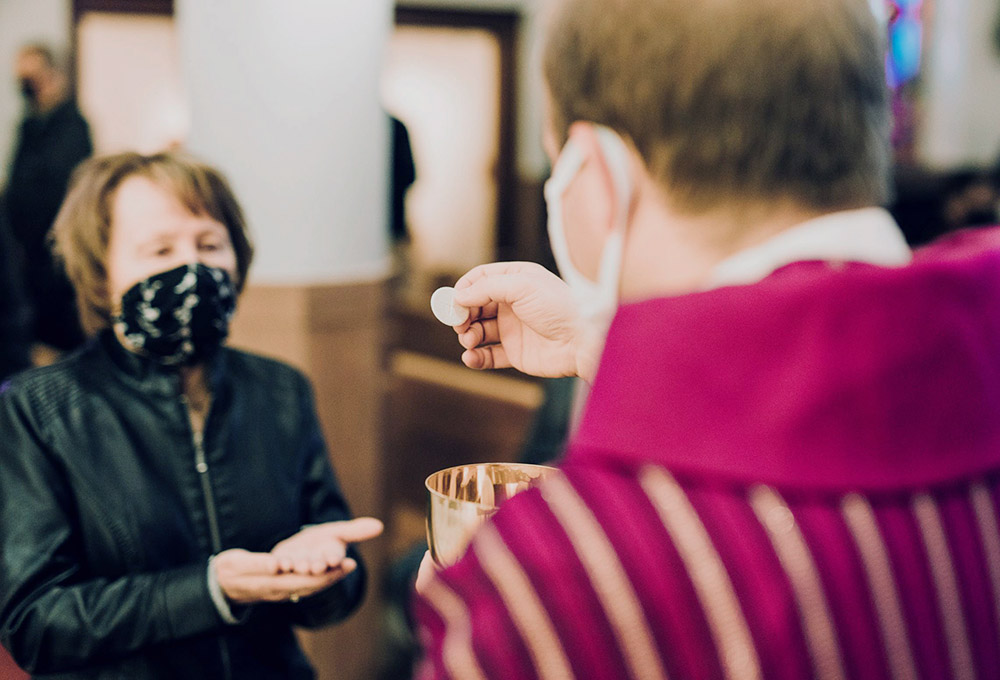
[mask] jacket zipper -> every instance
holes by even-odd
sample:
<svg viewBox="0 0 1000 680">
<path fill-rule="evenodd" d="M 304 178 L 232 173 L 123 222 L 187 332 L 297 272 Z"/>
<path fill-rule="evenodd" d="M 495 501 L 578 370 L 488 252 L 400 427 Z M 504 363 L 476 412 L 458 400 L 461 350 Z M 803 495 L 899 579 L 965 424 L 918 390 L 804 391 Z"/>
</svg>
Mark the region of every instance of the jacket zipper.
<svg viewBox="0 0 1000 680">
<path fill-rule="evenodd" d="M 203 493 L 213 554 L 219 553 L 222 548 L 218 519 L 210 477 L 210 473 L 205 453 L 203 433 L 193 431 L 193 440 L 195 455 L 195 468 L 199 475 Z"/>
<path fill-rule="evenodd" d="M 218 554 L 222 549 L 222 544 L 217 513 L 204 444 L 204 433 L 195 430 L 191 425 L 192 440 L 195 456 L 195 469 L 200 479 L 207 519 L 209 527 L 212 554 Z M 224 672 L 224 679 L 231 680 L 232 676 L 231 661 L 228 647 L 224 638 L 220 636 L 219 643 Z M 181 397 L 185 410 L 189 425 L 191 423 L 189 402 L 185 394 Z M 207 415 L 204 423 L 208 423 Z"/>
</svg>

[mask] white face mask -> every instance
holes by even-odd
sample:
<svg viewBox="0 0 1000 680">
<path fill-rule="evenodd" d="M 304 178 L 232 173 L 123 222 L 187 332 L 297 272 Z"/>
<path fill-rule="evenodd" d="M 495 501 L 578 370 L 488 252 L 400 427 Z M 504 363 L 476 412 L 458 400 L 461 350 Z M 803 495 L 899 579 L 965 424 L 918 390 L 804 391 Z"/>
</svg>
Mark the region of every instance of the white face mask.
<svg viewBox="0 0 1000 680">
<path fill-rule="evenodd" d="M 618 306 L 620 282 L 623 264 L 625 235 L 633 193 L 632 183 L 628 170 L 629 158 L 627 148 L 616 132 L 601 126 L 595 126 L 598 142 L 612 178 L 616 207 L 613 229 L 603 245 L 596 281 L 589 279 L 575 265 L 570 254 L 563 215 L 563 196 L 584 164 L 584 153 L 572 139 L 568 141 L 555 165 L 552 175 L 544 188 L 548 212 L 548 232 L 556 263 L 562 278 L 569 286 L 580 313 L 581 321 L 602 323 L 605 332 Z"/>
</svg>

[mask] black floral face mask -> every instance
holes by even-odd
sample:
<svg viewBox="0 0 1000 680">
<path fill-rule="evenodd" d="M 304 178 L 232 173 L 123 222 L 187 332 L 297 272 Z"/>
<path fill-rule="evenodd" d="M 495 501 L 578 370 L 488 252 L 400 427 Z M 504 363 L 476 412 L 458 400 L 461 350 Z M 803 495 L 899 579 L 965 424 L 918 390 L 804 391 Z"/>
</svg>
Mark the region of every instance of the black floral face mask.
<svg viewBox="0 0 1000 680">
<path fill-rule="evenodd" d="M 132 349 L 165 365 L 190 365 L 202 361 L 216 350 L 228 336 L 229 324 L 235 310 L 236 294 L 229 275 L 225 270 L 196 263 L 179 267 L 153 276 L 136 284 L 123 295 L 120 313 L 113 319 L 116 327 Z"/>
</svg>

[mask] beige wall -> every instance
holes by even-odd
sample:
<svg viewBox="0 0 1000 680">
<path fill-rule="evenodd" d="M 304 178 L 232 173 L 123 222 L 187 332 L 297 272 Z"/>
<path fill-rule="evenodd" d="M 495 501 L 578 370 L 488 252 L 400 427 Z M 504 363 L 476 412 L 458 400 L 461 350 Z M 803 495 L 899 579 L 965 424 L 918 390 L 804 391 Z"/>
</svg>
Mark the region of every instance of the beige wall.
<svg viewBox="0 0 1000 680">
<path fill-rule="evenodd" d="M 927 40 L 924 92 L 926 102 L 919 151 L 922 160 L 933 166 L 944 167 L 966 164 L 994 164 L 1000 156 L 1000 119 L 997 114 L 1000 104 L 1000 53 L 993 41 L 998 19 L 998 3 L 994 0 L 941 0 L 934 3 L 932 33 Z"/>
</svg>

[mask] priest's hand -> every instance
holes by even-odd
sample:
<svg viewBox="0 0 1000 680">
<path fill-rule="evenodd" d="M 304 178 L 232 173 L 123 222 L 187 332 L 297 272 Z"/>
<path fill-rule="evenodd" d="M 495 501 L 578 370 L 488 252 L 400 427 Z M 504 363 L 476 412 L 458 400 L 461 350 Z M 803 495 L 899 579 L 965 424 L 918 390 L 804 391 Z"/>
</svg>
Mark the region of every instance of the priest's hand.
<svg viewBox="0 0 1000 680">
<path fill-rule="evenodd" d="M 471 270 L 456 283 L 455 303 L 471 309 L 470 318 L 463 324 L 454 328 L 465 351 L 462 356 L 463 363 L 470 368 L 484 370 L 512 367 L 524 373 L 541 377 L 579 376 L 589 381 L 595 375 L 601 349 L 600 341 L 592 344 L 578 326 L 579 315 L 568 285 L 539 264 L 520 262 L 484 264 Z"/>
</svg>

